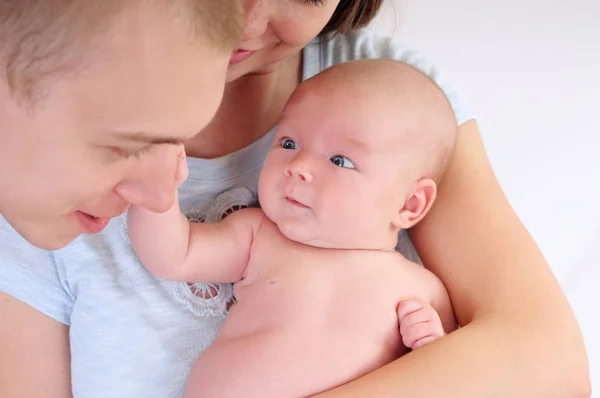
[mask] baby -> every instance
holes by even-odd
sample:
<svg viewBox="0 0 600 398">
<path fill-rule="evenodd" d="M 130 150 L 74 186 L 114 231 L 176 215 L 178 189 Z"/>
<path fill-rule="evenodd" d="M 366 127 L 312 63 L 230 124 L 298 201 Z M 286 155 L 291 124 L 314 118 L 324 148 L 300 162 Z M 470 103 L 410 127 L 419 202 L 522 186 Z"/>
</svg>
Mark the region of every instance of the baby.
<svg viewBox="0 0 600 398">
<path fill-rule="evenodd" d="M 453 149 L 457 127 L 453 112 L 442 91 L 427 76 L 405 64 L 388 60 L 364 60 L 336 65 L 298 86 L 287 104 L 259 180 L 260 209 L 243 209 L 214 224 L 191 224 L 180 211 L 177 201 L 167 213 L 157 214 L 138 207 L 129 209 L 129 231 L 134 250 L 146 268 L 164 279 L 203 282 L 233 282 L 236 300 L 212 345 L 196 360 L 187 382 L 186 397 L 306 397 L 346 383 L 440 337 L 457 327 L 446 289 L 432 273 L 395 252 L 399 232 L 418 223 L 429 210 L 436 196 L 436 185 Z M 178 179 L 185 180 L 187 169 L 183 152 Z"/>
</svg>

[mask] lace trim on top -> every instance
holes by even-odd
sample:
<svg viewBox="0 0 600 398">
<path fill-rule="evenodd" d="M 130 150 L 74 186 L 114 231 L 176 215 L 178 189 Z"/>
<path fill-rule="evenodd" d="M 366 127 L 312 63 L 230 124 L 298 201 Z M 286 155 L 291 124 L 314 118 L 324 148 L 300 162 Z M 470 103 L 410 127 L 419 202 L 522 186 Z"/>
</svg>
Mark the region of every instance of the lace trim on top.
<svg viewBox="0 0 600 398">
<path fill-rule="evenodd" d="M 175 299 L 183 305 L 196 316 L 225 316 L 229 305 L 234 301 L 232 284 L 222 283 L 207 283 L 168 281 Z M 206 212 L 191 211 L 186 215 L 191 222 L 218 222 L 235 211 L 257 205 L 256 195 L 249 189 L 245 187 L 237 187 L 220 194 Z M 126 217 L 122 217 L 122 229 L 125 239 L 129 240 Z"/>
</svg>

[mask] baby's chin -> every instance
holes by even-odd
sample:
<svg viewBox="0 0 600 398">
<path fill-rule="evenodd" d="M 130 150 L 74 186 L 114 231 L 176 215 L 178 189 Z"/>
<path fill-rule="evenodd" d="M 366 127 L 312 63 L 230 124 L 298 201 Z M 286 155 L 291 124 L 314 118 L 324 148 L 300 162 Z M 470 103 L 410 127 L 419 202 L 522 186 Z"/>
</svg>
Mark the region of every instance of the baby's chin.
<svg viewBox="0 0 600 398">
<path fill-rule="evenodd" d="M 321 248 L 331 248 L 326 246 L 322 239 L 318 237 L 311 231 L 307 228 L 295 224 L 283 222 L 275 222 L 281 234 L 286 238 L 297 243 L 309 246 Z"/>
<path fill-rule="evenodd" d="M 276 223 L 281 234 L 288 239 L 300 244 L 312 247 L 326 249 L 352 249 L 352 248 L 341 245 L 333 240 L 315 233 L 308 228 L 299 227 L 298 225 L 289 225 L 286 223 Z"/>
<path fill-rule="evenodd" d="M 340 241 L 339 237 L 327 237 L 316 233 L 308 228 L 299 227 L 297 224 L 289 225 L 286 223 L 275 223 L 283 236 L 292 241 L 308 246 L 317 248 L 339 250 L 368 250 L 394 252 L 397 238 L 392 239 L 378 239 L 375 241 L 366 237 L 344 241 Z M 360 237 L 358 230 L 354 236 Z"/>
</svg>

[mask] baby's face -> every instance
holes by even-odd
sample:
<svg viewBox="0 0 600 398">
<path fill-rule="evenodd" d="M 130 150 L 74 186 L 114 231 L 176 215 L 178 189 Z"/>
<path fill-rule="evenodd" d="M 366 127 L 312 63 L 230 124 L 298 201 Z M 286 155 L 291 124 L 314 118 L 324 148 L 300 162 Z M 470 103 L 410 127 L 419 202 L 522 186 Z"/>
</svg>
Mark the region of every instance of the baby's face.
<svg viewBox="0 0 600 398">
<path fill-rule="evenodd" d="M 259 196 L 262 207 L 266 214 L 288 238 L 308 245 L 327 248 L 380 249 L 388 244 L 394 216 L 400 211 L 413 180 L 412 156 L 404 156 L 411 151 L 402 150 L 402 145 L 411 146 L 401 142 L 391 108 L 375 98 L 363 99 L 324 95 L 305 90 L 290 102 L 278 127 L 273 145 L 267 157 L 259 182 Z"/>
</svg>

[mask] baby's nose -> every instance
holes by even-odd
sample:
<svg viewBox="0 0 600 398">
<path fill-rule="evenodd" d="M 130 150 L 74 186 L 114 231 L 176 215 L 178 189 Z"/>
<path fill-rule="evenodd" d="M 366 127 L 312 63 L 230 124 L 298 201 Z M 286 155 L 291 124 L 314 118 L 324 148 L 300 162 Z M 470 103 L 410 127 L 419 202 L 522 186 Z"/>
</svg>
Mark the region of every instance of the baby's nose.
<svg viewBox="0 0 600 398">
<path fill-rule="evenodd" d="M 287 176 L 291 178 L 296 178 L 303 182 L 311 182 L 313 178 L 312 173 L 309 172 L 307 168 L 300 165 L 291 164 L 286 171 Z"/>
</svg>

